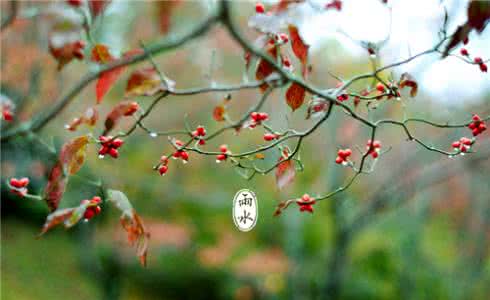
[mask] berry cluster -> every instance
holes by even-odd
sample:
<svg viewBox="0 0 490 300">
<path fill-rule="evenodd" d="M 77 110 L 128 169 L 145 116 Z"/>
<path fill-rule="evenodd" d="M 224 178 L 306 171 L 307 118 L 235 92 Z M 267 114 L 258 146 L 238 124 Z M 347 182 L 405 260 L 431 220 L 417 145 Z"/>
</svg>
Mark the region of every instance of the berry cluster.
<svg viewBox="0 0 490 300">
<path fill-rule="evenodd" d="M 304 194 L 300 199 L 296 200 L 296 202 L 299 206 L 299 208 L 300 212 L 304 212 L 307 211 L 311 213 L 313 213 L 313 206 L 316 202 L 314 198 L 310 197 L 308 194 Z"/>
<path fill-rule="evenodd" d="M 173 159 L 178 159 L 180 158 L 184 164 L 188 162 L 189 156 L 188 152 L 187 152 L 184 150 L 178 148 L 185 146 L 183 142 L 179 140 L 175 140 L 174 143 L 176 147 L 178 147 L 177 151 L 174 152 L 172 156 Z"/>
<path fill-rule="evenodd" d="M 482 72 L 486 72 L 488 71 L 488 67 L 487 66 L 483 61 L 481 57 L 475 57 L 474 59 L 474 63 L 478 64 L 480 69 Z"/>
<path fill-rule="evenodd" d="M 456 141 L 452 143 L 452 147 L 456 150 L 463 154 L 469 150 L 474 142 L 474 141 L 468 138 L 464 137 L 463 137 L 458 141 Z"/>
<path fill-rule="evenodd" d="M 112 137 L 108 136 L 101 136 L 100 135 L 99 140 L 101 143 L 101 148 L 100 148 L 98 153 L 100 158 L 104 158 L 106 154 L 108 154 L 112 157 L 117 159 L 119 154 L 117 149 L 121 147 L 124 143 L 124 141 L 123 140 L 118 138 L 114 139 Z"/>
<path fill-rule="evenodd" d="M 269 117 L 267 113 L 261 112 L 252 112 L 250 115 L 251 119 L 251 123 L 248 127 L 253 128 L 262 123 L 260 122 L 266 121 L 268 118 Z"/>
<path fill-rule="evenodd" d="M 366 145 L 366 150 L 368 151 L 368 155 L 371 155 L 374 159 L 378 158 L 381 146 L 381 142 L 377 140 L 376 140 L 373 142 L 370 140 L 369 139 Z"/>
<path fill-rule="evenodd" d="M 11 178 L 9 183 L 10 183 L 11 192 L 18 195 L 18 196 L 23 197 L 27 194 L 27 186 L 29 183 L 29 179 L 26 177 L 24 177 L 20 179 L 15 178 Z"/>
<path fill-rule="evenodd" d="M 13 114 L 11 110 L 10 109 L 10 108 L 3 107 L 2 110 L 2 116 L 5 121 L 9 122 L 13 121 Z"/>
<path fill-rule="evenodd" d="M 87 206 L 83 217 L 86 221 L 90 220 L 92 218 L 97 215 L 101 213 L 101 208 L 99 205 L 102 201 L 100 197 L 96 196 L 94 196 L 91 200 L 87 200 L 87 199 L 81 201 L 81 204 Z"/>
<path fill-rule="evenodd" d="M 196 139 L 198 139 L 198 141 L 199 145 L 203 145 L 205 144 L 205 140 L 201 138 L 204 137 L 206 135 L 206 131 L 204 127 L 203 126 L 199 126 L 192 132 L 192 136 Z"/>
<path fill-rule="evenodd" d="M 224 144 L 220 146 L 220 150 L 221 154 L 218 154 L 216 157 L 216 163 L 220 163 L 222 161 L 226 160 L 227 158 L 231 153 L 228 149 L 228 146 Z"/>
<path fill-rule="evenodd" d="M 283 33 L 279 33 L 274 35 L 274 40 L 276 44 L 286 44 L 289 40 L 289 38 L 287 34 Z"/>
<path fill-rule="evenodd" d="M 347 165 L 349 157 L 352 155 L 352 150 L 348 148 L 346 149 L 342 149 L 338 150 L 337 156 L 335 162 L 338 164 Z"/>
<path fill-rule="evenodd" d="M 474 114 L 472 118 L 473 122 L 471 122 L 468 126 L 472 131 L 473 136 L 476 136 L 480 134 L 487 129 L 486 126 L 486 125 L 477 114 Z"/>
</svg>

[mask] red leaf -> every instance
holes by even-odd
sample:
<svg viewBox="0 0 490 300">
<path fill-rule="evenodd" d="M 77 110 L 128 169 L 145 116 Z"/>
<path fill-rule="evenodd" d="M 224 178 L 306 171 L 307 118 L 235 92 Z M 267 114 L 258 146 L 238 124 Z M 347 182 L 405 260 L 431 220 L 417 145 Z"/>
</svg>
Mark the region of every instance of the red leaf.
<svg viewBox="0 0 490 300">
<path fill-rule="evenodd" d="M 97 205 L 89 202 L 83 202 L 78 206 L 76 207 L 63 209 L 54 211 L 47 217 L 44 225 L 40 234 L 42 235 L 52 228 L 58 225 L 63 223 L 64 227 L 68 229 L 78 223 L 83 217 L 87 207 Z"/>
<path fill-rule="evenodd" d="M 44 197 L 50 210 L 54 212 L 57 208 L 66 188 L 67 178 L 64 174 L 62 163 L 58 162 L 51 170 L 49 175 L 48 180 L 44 193 Z"/>
<path fill-rule="evenodd" d="M 283 154 L 279 159 L 279 163 L 276 169 L 276 183 L 279 189 L 283 188 L 294 180 L 296 172 L 295 169 L 294 164 L 292 160 L 285 160 L 289 155 L 289 151 L 286 149 L 283 150 Z"/>
<path fill-rule="evenodd" d="M 288 88 L 288 89 L 286 93 L 286 101 L 289 106 L 294 111 L 299 108 L 303 104 L 305 97 L 306 92 L 304 88 L 298 84 L 294 83 Z"/>
<path fill-rule="evenodd" d="M 307 65 L 308 53 L 309 45 L 305 44 L 300 35 L 297 27 L 293 25 L 289 25 L 289 33 L 291 41 L 291 45 L 293 52 L 295 55 L 300 61 L 302 65 L 302 71 L 303 77 L 305 77 L 307 73 Z"/>
<path fill-rule="evenodd" d="M 120 118 L 134 109 L 135 102 L 133 101 L 122 101 L 116 105 L 106 117 L 105 124 L 104 122 L 105 128 L 104 133 L 101 135 L 105 135 L 116 126 Z"/>
<path fill-rule="evenodd" d="M 109 91 L 112 86 L 118 79 L 125 69 L 125 67 L 119 67 L 108 71 L 102 72 L 99 77 L 96 83 L 96 94 L 97 104 L 101 103 L 105 94 Z"/>
</svg>

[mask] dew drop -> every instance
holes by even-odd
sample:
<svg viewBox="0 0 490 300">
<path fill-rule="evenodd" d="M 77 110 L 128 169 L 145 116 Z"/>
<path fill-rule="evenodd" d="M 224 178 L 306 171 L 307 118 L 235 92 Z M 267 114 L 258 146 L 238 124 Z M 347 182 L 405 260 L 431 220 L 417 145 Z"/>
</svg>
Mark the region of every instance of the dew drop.
<svg viewBox="0 0 490 300">
<path fill-rule="evenodd" d="M 99 155 L 98 156 L 99 159 L 103 159 L 105 156 L 101 154 Z"/>
<path fill-rule="evenodd" d="M 150 137 L 155 138 L 159 135 L 158 134 L 154 132 L 152 132 L 148 135 L 150 135 Z"/>
<path fill-rule="evenodd" d="M 217 164 L 221 163 L 221 160 L 217 159 L 216 162 Z"/>
</svg>

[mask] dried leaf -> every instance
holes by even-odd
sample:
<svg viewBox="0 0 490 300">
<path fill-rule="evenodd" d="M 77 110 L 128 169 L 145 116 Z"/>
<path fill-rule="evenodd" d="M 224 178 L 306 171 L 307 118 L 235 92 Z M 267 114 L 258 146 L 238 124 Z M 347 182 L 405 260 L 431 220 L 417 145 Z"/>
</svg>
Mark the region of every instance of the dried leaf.
<svg viewBox="0 0 490 300">
<path fill-rule="evenodd" d="M 291 41 L 291 45 L 293 52 L 295 55 L 300 61 L 302 65 L 302 71 L 303 77 L 306 77 L 308 69 L 307 67 L 308 53 L 309 45 L 305 44 L 300 35 L 297 27 L 293 25 L 289 25 L 288 30 L 289 28 L 289 33 Z"/>
<path fill-rule="evenodd" d="M 125 92 L 125 97 L 144 96 L 150 96 L 154 95 L 159 92 L 167 90 L 169 84 L 165 82 L 162 82 L 158 73 L 155 68 L 145 68 L 134 71 L 130 76 L 128 80 Z"/>
<path fill-rule="evenodd" d="M 286 92 L 286 101 L 289 107 L 294 111 L 299 108 L 303 104 L 305 97 L 306 92 L 304 88 L 300 85 L 293 82 Z"/>
<path fill-rule="evenodd" d="M 133 110 L 135 101 L 123 101 L 114 106 L 113 108 L 106 117 L 105 124 L 104 122 L 105 128 L 103 135 L 105 135 L 115 127 L 120 119 L 122 117 L 128 113 Z"/>
<path fill-rule="evenodd" d="M 287 200 L 279 202 L 273 215 L 276 216 L 277 216 L 281 215 L 284 210 L 293 202 L 295 201 L 293 200 Z"/>
<path fill-rule="evenodd" d="M 110 53 L 109 49 L 106 45 L 100 44 L 96 44 L 92 49 L 91 56 L 91 60 L 100 64 L 105 64 L 110 62 L 114 60 L 115 59 Z"/>
<path fill-rule="evenodd" d="M 44 197 L 51 211 L 55 211 L 58 207 L 64 193 L 69 175 L 75 174 L 80 169 L 84 162 L 86 154 L 86 146 L 89 140 L 87 136 L 80 136 L 67 143 L 64 144 L 61 150 L 58 162 L 52 168 L 48 177 L 48 182 L 45 188 Z"/>
<path fill-rule="evenodd" d="M 128 241 L 131 246 L 136 246 L 136 251 L 142 265 L 146 267 L 146 261 L 148 246 L 150 235 L 146 230 L 142 221 L 138 214 L 136 213 L 125 194 L 119 191 L 113 190 L 108 190 L 108 200 L 114 204 L 118 209 L 122 211 L 122 214 L 120 219 L 122 227 L 126 230 L 128 237 Z"/>
<path fill-rule="evenodd" d="M 296 172 L 293 161 L 291 160 L 285 160 L 289 155 L 289 151 L 286 149 L 283 150 L 283 154 L 279 159 L 279 163 L 276 169 L 276 183 L 279 189 L 283 188 L 294 180 Z"/>
<path fill-rule="evenodd" d="M 60 224 L 63 224 L 65 228 L 69 228 L 73 226 L 79 222 L 82 218 L 89 204 L 83 203 L 78 207 L 68 208 L 57 210 L 48 215 L 41 231 L 40 235 L 42 235 L 52 228 Z"/>
<path fill-rule="evenodd" d="M 67 181 L 67 177 L 65 176 L 62 164 L 58 161 L 51 170 L 49 175 L 47 184 L 44 193 L 44 197 L 51 212 L 57 209 L 65 190 Z"/>
<path fill-rule="evenodd" d="M 475 28 L 480 34 L 484 29 L 490 19 L 490 1 L 471 1 L 468 6 L 467 14 L 468 18 L 467 22 L 457 28 L 450 41 L 444 50 L 442 57 L 446 57 L 453 48 L 468 37 L 469 33 Z"/>
<path fill-rule="evenodd" d="M 407 87 L 406 86 L 411 88 L 410 92 L 410 96 L 414 98 L 417 94 L 418 90 L 418 85 L 414 78 L 408 73 L 403 73 L 401 76 L 398 86 L 401 88 Z"/>
</svg>

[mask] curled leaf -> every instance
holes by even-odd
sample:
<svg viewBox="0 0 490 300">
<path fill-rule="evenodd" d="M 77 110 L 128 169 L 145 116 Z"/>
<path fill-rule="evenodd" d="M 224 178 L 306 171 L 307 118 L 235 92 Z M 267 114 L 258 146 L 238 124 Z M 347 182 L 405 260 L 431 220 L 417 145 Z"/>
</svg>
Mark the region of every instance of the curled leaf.
<svg viewBox="0 0 490 300">
<path fill-rule="evenodd" d="M 294 180 L 296 172 L 293 161 L 289 159 L 288 160 L 289 155 L 289 151 L 286 149 L 283 150 L 283 154 L 279 159 L 279 163 L 276 169 L 276 183 L 278 188 L 281 189 L 283 188 Z"/>
<path fill-rule="evenodd" d="M 123 101 L 114 106 L 113 108 L 106 117 L 106 119 L 104 123 L 105 129 L 103 133 L 103 135 L 105 135 L 113 129 L 117 124 L 121 117 L 122 117 L 134 110 L 135 104 L 137 102 L 131 101 Z"/>
<path fill-rule="evenodd" d="M 144 266 L 146 266 L 146 261 L 148 246 L 150 235 L 146 230 L 144 225 L 141 219 L 132 206 L 125 194 L 116 190 L 108 190 L 108 200 L 116 206 L 122 213 L 120 220 L 122 227 L 126 230 L 129 244 L 136 247 L 137 256 L 139 257 L 140 263 Z"/>
<path fill-rule="evenodd" d="M 88 143 L 88 136 L 80 136 L 64 144 L 61 150 L 58 161 L 51 170 L 48 177 L 48 182 L 45 188 L 44 197 L 51 211 L 55 211 L 58 207 L 64 193 L 68 179 L 68 175 L 72 175 L 79 171 L 84 162 L 86 154 L 86 146 Z"/>
<path fill-rule="evenodd" d="M 400 88 L 409 87 L 411 88 L 410 92 L 410 96 L 414 98 L 417 94 L 418 90 L 418 85 L 414 78 L 408 73 L 403 73 L 398 84 Z"/>
<path fill-rule="evenodd" d="M 98 63 L 103 64 L 109 63 L 110 62 L 114 60 L 114 58 L 110 53 L 109 48 L 105 45 L 101 44 L 97 44 L 92 48 L 91 55 L 91 60 Z"/>
<path fill-rule="evenodd" d="M 276 216 L 277 216 L 281 215 L 284 210 L 287 209 L 287 208 L 290 204 L 294 202 L 294 198 L 293 200 L 287 200 L 279 202 L 275 210 L 273 215 Z"/>
<path fill-rule="evenodd" d="M 307 67 L 308 53 L 309 45 L 308 45 L 304 42 L 299 34 L 298 28 L 297 27 L 293 25 L 289 25 L 288 30 L 289 28 L 289 33 L 291 41 L 291 45 L 293 52 L 298 59 L 299 59 L 302 65 L 302 73 L 303 77 L 306 77 L 308 69 Z"/>
<path fill-rule="evenodd" d="M 294 83 L 293 82 L 286 92 L 286 101 L 289 107 L 294 111 L 299 108 L 303 104 L 305 97 L 306 92 L 304 88 L 298 84 Z"/>
</svg>

